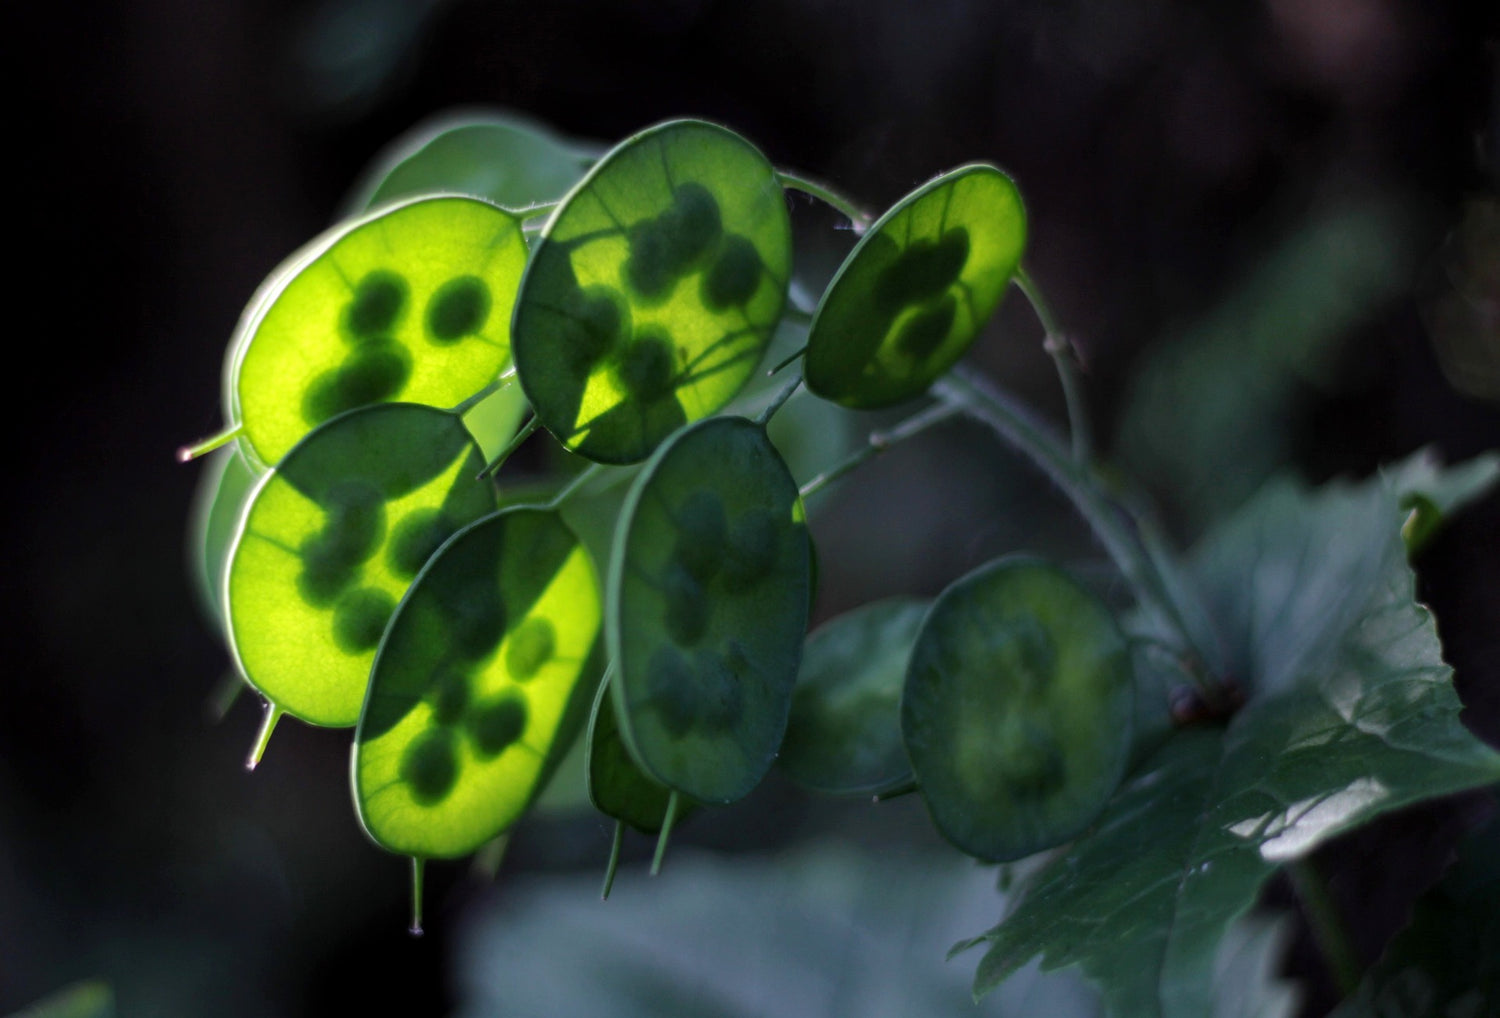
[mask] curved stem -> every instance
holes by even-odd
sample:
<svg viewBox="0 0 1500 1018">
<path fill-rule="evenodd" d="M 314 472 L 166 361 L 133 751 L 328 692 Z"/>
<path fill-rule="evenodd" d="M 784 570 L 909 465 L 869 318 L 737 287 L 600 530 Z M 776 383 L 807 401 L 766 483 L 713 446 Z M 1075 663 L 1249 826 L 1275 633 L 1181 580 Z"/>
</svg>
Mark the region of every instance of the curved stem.
<svg viewBox="0 0 1500 1018">
<path fill-rule="evenodd" d="M 1116 504 L 1106 496 L 1086 466 L 1069 457 L 1060 439 L 1028 410 L 982 378 L 959 367 L 933 386 L 934 394 L 990 428 L 1039 467 L 1071 501 L 1142 602 L 1168 623 L 1181 640 L 1184 650 L 1203 660 L 1215 660 L 1203 651 L 1158 572 L 1157 564 L 1141 545 Z"/>
<path fill-rule="evenodd" d="M 784 188 L 796 190 L 814 197 L 840 212 L 849 219 L 857 234 L 862 234 L 873 222 L 873 217 L 850 200 L 827 185 L 801 176 L 778 170 L 777 177 Z"/>
<path fill-rule="evenodd" d="M 939 423 L 963 412 L 964 408 L 955 403 L 940 402 L 906 419 L 890 429 L 869 434 L 865 445 L 843 461 L 815 476 L 800 488 L 799 496 L 804 499 L 844 476 L 883 451 L 922 432 Z"/>
<path fill-rule="evenodd" d="M 1048 304 L 1023 266 L 1018 268 L 1013 281 L 1026 297 L 1044 329 L 1044 348 L 1052 358 L 1058 372 L 1066 403 L 1074 458 L 1080 462 L 1087 462 L 1092 456 L 1092 433 L 1086 405 L 1083 397 L 1076 349 L 1062 332 Z"/>
</svg>

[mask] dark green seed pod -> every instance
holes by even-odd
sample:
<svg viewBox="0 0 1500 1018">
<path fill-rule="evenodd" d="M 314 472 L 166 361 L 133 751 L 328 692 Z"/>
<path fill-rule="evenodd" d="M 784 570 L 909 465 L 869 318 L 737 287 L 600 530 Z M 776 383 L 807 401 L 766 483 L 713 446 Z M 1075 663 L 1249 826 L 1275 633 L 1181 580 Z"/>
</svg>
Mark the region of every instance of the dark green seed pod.
<svg viewBox="0 0 1500 1018">
<path fill-rule="evenodd" d="M 1131 741 L 1134 692 L 1129 648 L 1108 608 L 1059 569 L 1035 560 L 1014 558 L 989 563 L 953 584 L 932 605 L 914 645 L 907 670 L 901 709 L 902 732 L 916 778 L 938 830 L 963 851 L 994 862 L 1018 859 L 1075 837 L 1097 816 L 1123 776 Z"/>
</svg>

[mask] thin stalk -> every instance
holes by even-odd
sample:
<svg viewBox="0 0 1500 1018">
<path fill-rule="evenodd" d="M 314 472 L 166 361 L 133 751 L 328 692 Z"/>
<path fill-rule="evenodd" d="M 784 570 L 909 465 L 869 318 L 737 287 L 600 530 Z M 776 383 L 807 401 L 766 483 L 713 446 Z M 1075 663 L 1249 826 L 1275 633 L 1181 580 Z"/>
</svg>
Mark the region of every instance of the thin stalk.
<svg viewBox="0 0 1500 1018">
<path fill-rule="evenodd" d="M 770 403 L 755 419 L 755 423 L 764 428 L 774 416 L 785 404 L 802 384 L 803 377 L 799 374 L 776 395 Z"/>
<path fill-rule="evenodd" d="M 424 869 L 425 859 L 414 855 L 411 859 L 412 887 L 412 920 L 408 932 L 412 937 L 421 937 L 424 933 L 422 922 L 422 908 Z"/>
<path fill-rule="evenodd" d="M 678 813 L 680 797 L 675 789 L 670 792 L 667 808 L 662 827 L 660 831 L 650 870 L 650 875 L 655 877 L 659 873 L 665 854 L 670 835 Z"/>
<path fill-rule="evenodd" d="M 905 796 L 916 792 L 919 786 L 916 781 L 912 779 L 887 790 L 876 794 L 872 796 L 872 803 L 877 804 Z"/>
<path fill-rule="evenodd" d="M 873 218 L 852 201 L 825 184 L 790 173 L 778 171 L 776 176 L 784 188 L 800 191 L 818 199 L 841 213 L 851 221 L 856 233 L 862 234 L 873 223 Z"/>
<path fill-rule="evenodd" d="M 495 380 L 473 395 L 452 408 L 449 412 L 458 416 L 462 416 L 479 403 L 507 386 L 512 376 Z"/>
<path fill-rule="evenodd" d="M 1333 899 L 1326 881 L 1311 860 L 1305 858 L 1289 863 L 1288 874 L 1312 933 L 1337 986 L 1344 997 L 1352 996 L 1357 991 L 1361 981 L 1362 969 L 1348 929 Z"/>
<path fill-rule="evenodd" d="M 175 454 L 178 462 L 185 463 L 214 451 L 234 440 L 243 431 L 243 423 L 232 426 L 214 435 L 192 444 L 179 447 Z"/>
<path fill-rule="evenodd" d="M 246 762 L 246 769 L 252 771 L 256 768 L 261 760 L 267 745 L 283 713 L 282 708 L 268 701 L 262 723 Z"/>
<path fill-rule="evenodd" d="M 608 900 L 618 868 L 623 844 L 625 827 L 623 821 L 617 820 L 615 826 L 605 877 L 601 893 L 601 900 Z"/>
<path fill-rule="evenodd" d="M 577 474 L 543 505 L 545 509 L 555 509 L 564 502 L 586 483 L 603 471 L 605 465 L 598 463 L 592 463 Z"/>
<path fill-rule="evenodd" d="M 1066 402 L 1074 458 L 1081 463 L 1089 462 L 1093 448 L 1091 426 L 1079 376 L 1079 365 L 1075 349 L 1061 330 L 1048 304 L 1039 289 L 1024 268 L 1018 268 L 1013 281 L 1026 297 L 1044 330 L 1044 348 L 1052 358 L 1057 370 Z"/>
<path fill-rule="evenodd" d="M 490 463 L 486 465 L 476 477 L 476 480 L 482 480 L 497 473 L 508 459 L 540 426 L 539 420 L 534 414 L 528 421 Z"/>
<path fill-rule="evenodd" d="M 1141 601 L 1158 613 L 1172 626 L 1186 650 L 1202 660 L 1213 660 L 1199 648 L 1194 635 L 1166 590 L 1155 564 L 1126 523 L 1118 506 L 1104 494 L 1086 467 L 1072 458 L 1054 432 L 1024 407 L 974 373 L 957 368 L 933 386 L 933 392 L 940 400 L 954 405 L 995 432 L 1039 467 L 1073 504 Z M 1216 697 L 1217 689 L 1205 684 L 1205 693 Z"/>
<path fill-rule="evenodd" d="M 808 347 L 804 345 L 796 351 L 767 371 L 767 376 L 770 377 L 775 375 L 805 355 Z"/>
<path fill-rule="evenodd" d="M 889 429 L 869 434 L 865 445 L 841 462 L 814 477 L 800 488 L 799 497 L 806 498 L 849 473 L 878 454 L 916 435 L 941 422 L 964 412 L 964 408 L 956 403 L 940 402 L 912 416 Z"/>
</svg>

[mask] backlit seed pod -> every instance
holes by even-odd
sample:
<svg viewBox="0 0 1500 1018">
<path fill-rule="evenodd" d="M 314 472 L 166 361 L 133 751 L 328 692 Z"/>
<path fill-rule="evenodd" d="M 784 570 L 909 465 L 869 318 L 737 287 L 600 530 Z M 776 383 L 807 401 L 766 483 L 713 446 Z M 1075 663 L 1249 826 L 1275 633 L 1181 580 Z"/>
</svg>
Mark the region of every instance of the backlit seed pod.
<svg viewBox="0 0 1500 1018">
<path fill-rule="evenodd" d="M 805 360 L 806 386 L 819 396 L 849 408 L 876 409 L 918 397 L 963 355 L 994 311 L 1018 267 L 1026 237 L 1025 213 L 1013 181 L 993 166 L 975 163 L 944 174 L 902 199 L 872 227 L 850 253 L 823 296 L 812 325 Z"/>
<path fill-rule="evenodd" d="M 720 410 L 740 390 L 764 353 L 784 308 L 791 257 L 791 232 L 783 194 L 772 167 L 755 147 L 726 129 L 698 120 L 667 121 L 632 137 L 606 155 L 554 213 L 544 229 L 517 299 L 513 340 L 518 374 L 539 420 L 568 448 L 598 462 L 625 463 L 643 460 L 675 429 Z"/>
<path fill-rule="evenodd" d="M 946 589 L 929 610 L 910 656 L 901 706 L 902 732 L 919 787 L 938 829 L 963 852 L 995 862 L 1018 859 L 1076 836 L 1097 816 L 1123 776 L 1131 741 L 1134 683 L 1127 643 L 1108 608 L 1061 570 L 1034 559 L 1004 558 L 977 569 Z"/>
</svg>

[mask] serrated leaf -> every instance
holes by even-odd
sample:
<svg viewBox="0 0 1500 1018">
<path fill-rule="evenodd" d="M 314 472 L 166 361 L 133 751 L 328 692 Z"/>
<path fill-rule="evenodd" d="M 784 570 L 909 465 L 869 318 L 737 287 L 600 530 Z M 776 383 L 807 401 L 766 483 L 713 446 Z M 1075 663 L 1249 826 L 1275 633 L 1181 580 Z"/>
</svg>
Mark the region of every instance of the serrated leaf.
<svg viewBox="0 0 1500 1018">
<path fill-rule="evenodd" d="M 1100 986 L 1115 1014 L 1147 1018 L 1196 1018 L 1209 1012 L 1213 957 L 1230 922 L 1247 909 L 1275 867 L 1382 813 L 1413 802 L 1500 780 L 1500 756 L 1471 736 L 1458 720 L 1459 706 L 1430 614 L 1413 600 L 1414 579 L 1397 534 L 1395 495 L 1377 481 L 1309 494 L 1289 485 L 1272 486 L 1208 539 L 1198 557 L 1201 579 L 1224 581 L 1214 590 L 1226 641 L 1239 652 L 1248 684 L 1258 693 L 1225 729 L 1188 729 L 1177 734 L 1124 785 L 1093 829 L 1040 873 L 1022 903 L 1006 921 L 981 938 L 990 944 L 975 983 L 981 995 L 1038 953 L 1047 969 L 1077 964 Z M 1359 536 L 1382 535 L 1362 552 L 1380 568 L 1356 563 Z M 1303 585 L 1338 596 L 1333 604 L 1318 604 Z M 1342 575 L 1351 590 L 1338 592 L 1324 572 Z M 1228 589 L 1233 575 L 1240 576 L 1237 595 Z"/>
<path fill-rule="evenodd" d="M 1479 1018 L 1500 999 L 1500 817 L 1495 818 L 1461 844 L 1458 858 L 1439 883 L 1418 901 L 1411 925 L 1399 935 L 1363 981 L 1355 995 L 1334 1011 L 1330 1018 L 1401 1018 L 1411 1015 L 1451 1018 Z"/>
<path fill-rule="evenodd" d="M 1431 539 L 1453 513 L 1489 492 L 1500 478 L 1500 454 L 1491 452 L 1450 468 L 1443 468 L 1434 449 L 1426 446 L 1403 461 L 1382 470 L 1382 477 L 1399 498 L 1401 508 L 1409 511 L 1403 526 L 1402 533 L 1409 553 L 1415 554 Z"/>
</svg>

